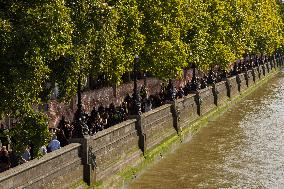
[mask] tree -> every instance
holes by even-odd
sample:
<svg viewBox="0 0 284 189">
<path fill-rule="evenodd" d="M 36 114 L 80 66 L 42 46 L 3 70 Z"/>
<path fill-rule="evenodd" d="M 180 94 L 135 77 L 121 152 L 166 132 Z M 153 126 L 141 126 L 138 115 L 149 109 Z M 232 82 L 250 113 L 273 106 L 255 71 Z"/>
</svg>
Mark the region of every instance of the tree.
<svg viewBox="0 0 284 189">
<path fill-rule="evenodd" d="M 138 9 L 138 6 L 135 0 L 123 0 L 119 1 L 107 1 L 105 2 L 97 1 L 94 8 L 93 20 L 95 24 L 96 32 L 96 48 L 92 50 L 93 58 L 91 74 L 95 76 L 99 74 L 103 74 L 107 75 L 108 81 L 113 84 L 118 84 L 121 82 L 121 78 L 124 73 L 132 70 L 134 55 L 139 54 L 144 45 L 144 35 L 139 31 L 143 16 Z"/>
<path fill-rule="evenodd" d="M 279 4 L 275 1 L 263 1 L 259 2 L 254 0 L 252 8 L 255 14 L 254 19 L 253 31 L 255 32 L 251 35 L 253 35 L 256 46 L 253 50 L 256 53 L 266 54 L 270 55 L 276 51 L 283 43 L 283 20 L 280 15 L 280 9 Z"/>
<path fill-rule="evenodd" d="M 168 0 L 150 0 L 146 1 L 138 0 L 36 0 L 31 2 L 2 0 L 0 6 L 0 115 L 11 115 L 19 120 L 18 131 L 25 131 L 26 123 L 39 122 L 32 128 L 45 133 L 41 128 L 45 120 L 33 107 L 37 104 L 47 100 L 53 86 L 58 85 L 61 100 L 69 100 L 75 93 L 78 79 L 83 79 L 89 76 L 95 77 L 102 74 L 106 75 L 109 83 L 114 84 L 120 84 L 123 73 L 132 71 L 134 55 L 138 54 L 141 58 L 140 69 L 163 79 L 175 78 L 181 75 L 183 69 L 194 63 L 200 70 L 207 70 L 216 65 L 227 69 L 231 63 L 249 54 L 265 54 L 270 55 L 276 51 L 283 48 L 283 4 L 278 1 L 265 0 L 261 1 L 255 0 Z"/>
<path fill-rule="evenodd" d="M 188 6 L 187 14 L 187 21 L 192 23 L 189 27 L 185 41 L 190 47 L 190 54 L 189 61 L 197 64 L 200 69 L 206 70 L 216 65 L 226 68 L 233 62 L 249 54 L 255 54 L 259 53 L 266 54 L 270 54 L 276 51 L 280 47 L 283 42 L 283 22 L 280 16 L 279 6 L 277 6 L 276 1 L 262 1 L 262 2 L 250 0 L 224 1 L 219 0 L 197 1 L 193 0 Z"/>
<path fill-rule="evenodd" d="M 183 11 L 186 5 L 186 1 L 180 0 L 162 1 L 164 0 L 151 0 L 149 1 L 139 1 L 139 6 L 144 15 L 143 22 L 141 26 L 141 32 L 145 35 L 146 39 L 145 46 L 142 52 L 142 68 L 158 77 L 167 79 L 175 77 L 180 76 L 182 72 L 182 69 L 188 65 L 187 59 L 188 57 L 188 45 L 182 41 L 182 37 L 184 33 L 186 26 L 187 21 Z"/>
<path fill-rule="evenodd" d="M 10 1 L 1 1 L 0 18 L 0 33 L 1 37 L 0 46 L 0 76 L 1 80 L 0 87 L 0 115 L 10 115 L 22 123 L 28 118 L 26 113 L 38 115 L 31 106 L 41 102 L 41 93 L 45 87 L 46 82 L 50 80 L 50 75 L 53 71 L 50 66 L 53 61 L 58 59 L 66 53 L 72 46 L 71 40 L 72 28 L 70 21 L 69 13 L 68 9 L 64 6 L 64 2 L 60 0 L 39 0 L 31 2 L 17 1 Z M 36 133 L 42 129 L 38 127 L 34 127 Z M 36 118 L 37 122 L 41 117 L 44 121 L 43 115 Z M 47 130 L 47 124 L 45 121 L 45 126 Z M 33 116 L 33 120 L 37 116 Z"/>
<path fill-rule="evenodd" d="M 11 137 L 12 144 L 12 148 L 15 153 L 22 156 L 22 152 L 26 149 L 27 146 L 32 146 L 33 148 L 33 157 L 38 157 L 41 155 L 40 150 L 41 147 L 45 145 L 46 146 L 50 138 L 50 134 L 48 129 L 47 124 L 48 121 L 46 116 L 42 113 L 37 113 L 32 110 L 28 112 L 23 113 L 26 114 L 20 119 L 19 120 L 16 125 L 9 133 Z"/>
</svg>

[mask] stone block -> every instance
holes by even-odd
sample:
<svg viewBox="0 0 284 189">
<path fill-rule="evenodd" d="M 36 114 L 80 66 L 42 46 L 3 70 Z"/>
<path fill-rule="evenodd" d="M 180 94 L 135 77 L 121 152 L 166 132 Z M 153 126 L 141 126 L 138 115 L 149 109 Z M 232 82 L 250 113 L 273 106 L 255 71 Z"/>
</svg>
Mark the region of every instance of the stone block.
<svg viewBox="0 0 284 189">
<path fill-rule="evenodd" d="M 181 125 L 180 126 L 181 128 L 188 127 L 190 123 L 196 120 L 199 116 L 197 110 L 197 105 L 195 99 L 195 94 L 190 94 L 181 99 L 178 99 L 176 105 L 177 103 L 177 108 L 178 108 L 180 113 L 179 115 L 180 119 L 179 121 Z"/>
<path fill-rule="evenodd" d="M 144 115 L 143 113 L 142 116 L 145 121 L 143 124 L 143 126 L 145 130 L 144 131 L 146 135 L 147 150 L 154 148 L 155 146 L 159 144 L 170 136 L 177 133 L 174 127 L 174 122 L 171 108 L 172 104 L 166 104 L 152 111 L 148 112 Z"/>
<path fill-rule="evenodd" d="M 218 83 L 216 83 L 213 87 L 213 92 L 215 104 L 217 106 L 224 104 L 228 99 L 228 90 L 226 85 L 226 81 L 222 81 Z"/>
<path fill-rule="evenodd" d="M 252 70 L 253 80 L 255 84 L 259 79 L 259 75 L 257 66 L 256 68 L 255 66 Z"/>
<path fill-rule="evenodd" d="M 228 95 L 231 99 L 232 98 L 239 94 L 239 89 L 237 81 L 236 76 L 232 76 L 234 77 L 227 78 L 226 83 L 228 91 Z"/>
<path fill-rule="evenodd" d="M 248 87 L 252 85 L 253 85 L 254 81 L 253 71 L 252 70 L 248 70 L 245 74 L 246 83 Z"/>
<path fill-rule="evenodd" d="M 10 169 L 0 174 L 0 188 L 4 189 L 17 188 L 67 188 L 73 183 L 83 178 L 83 172 L 81 159 L 78 154 L 81 144 L 73 143 L 53 152 L 47 154 L 41 158 L 32 160 L 26 163 Z M 72 181 L 70 182 L 66 182 L 66 178 Z"/>
<path fill-rule="evenodd" d="M 208 87 L 199 91 L 198 92 L 197 99 L 200 110 L 199 108 L 199 115 L 203 115 L 207 113 L 212 110 L 212 109 L 216 107 L 213 91 L 213 87 L 209 86 L 211 87 Z"/>
<path fill-rule="evenodd" d="M 131 119 L 126 121 L 104 130 L 89 138 L 88 144 L 92 147 L 93 151 L 97 158 L 97 172 L 99 173 L 105 170 L 110 168 L 114 163 L 121 161 L 126 158 L 126 156 L 130 155 L 135 152 L 140 151 L 139 146 L 139 137 L 136 124 L 137 120 L 135 119 Z"/>
<path fill-rule="evenodd" d="M 245 76 L 245 74 L 243 73 L 239 74 L 238 74 L 236 78 L 237 80 L 238 85 L 238 89 L 240 93 L 244 91 L 247 87 L 247 82 Z"/>
</svg>

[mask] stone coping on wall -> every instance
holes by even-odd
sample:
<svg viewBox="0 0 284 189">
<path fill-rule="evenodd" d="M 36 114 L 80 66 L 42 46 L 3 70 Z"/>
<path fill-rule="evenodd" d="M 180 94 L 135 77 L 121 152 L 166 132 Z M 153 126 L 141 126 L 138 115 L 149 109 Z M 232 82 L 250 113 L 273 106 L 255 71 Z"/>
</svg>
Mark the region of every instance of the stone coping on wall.
<svg viewBox="0 0 284 189">
<path fill-rule="evenodd" d="M 187 96 L 183 96 L 183 98 L 181 98 L 177 99 L 175 105 L 180 108 L 184 108 L 184 104 L 188 102 L 188 100 L 195 100 L 196 94 L 188 94 Z M 195 101 L 194 103 L 196 104 Z"/>
<path fill-rule="evenodd" d="M 183 102 L 187 96 L 182 97 L 184 98 L 180 98 L 176 100 L 177 105 L 178 104 Z M 192 96 L 194 96 L 193 94 Z M 188 94 L 188 96 L 189 96 L 189 95 Z"/>
<path fill-rule="evenodd" d="M 137 119 L 130 119 L 128 120 L 127 120 L 111 127 L 101 131 L 96 134 L 92 136 L 91 135 L 91 139 L 95 139 L 94 140 L 102 137 L 110 133 L 120 129 L 126 126 L 127 125 L 131 124 L 137 121 L 135 120 Z"/>
<path fill-rule="evenodd" d="M 185 96 L 184 97 L 177 100 L 178 103 L 190 98 L 192 98 L 197 94 L 187 94 L 189 95 Z"/>
<path fill-rule="evenodd" d="M 173 104 L 168 103 L 170 104 L 165 104 L 150 111 L 146 112 L 142 114 L 143 117 L 147 117 L 158 112 L 171 106 Z"/>
<path fill-rule="evenodd" d="M 218 86 L 223 84 L 227 82 L 225 81 L 221 81 L 217 83 L 215 83 L 215 86 Z"/>
<path fill-rule="evenodd" d="M 237 76 L 238 75 L 234 75 L 227 78 L 228 79 L 230 80 L 236 78 Z"/>
<path fill-rule="evenodd" d="M 49 153 L 38 159 L 34 159 L 28 162 L 17 166 L 1 173 L 0 174 L 0 183 L 5 180 L 9 179 L 11 177 L 15 176 L 28 170 L 38 166 L 38 165 L 43 164 L 58 157 L 71 151 L 81 146 L 81 144 L 77 143 L 73 143 L 54 151 Z M 72 161 L 74 160 L 69 160 Z M 40 176 L 39 174 L 38 176 Z"/>
<path fill-rule="evenodd" d="M 205 88 L 197 91 L 199 92 L 200 93 L 201 93 L 209 90 L 213 88 L 212 86 L 209 86 Z"/>
</svg>

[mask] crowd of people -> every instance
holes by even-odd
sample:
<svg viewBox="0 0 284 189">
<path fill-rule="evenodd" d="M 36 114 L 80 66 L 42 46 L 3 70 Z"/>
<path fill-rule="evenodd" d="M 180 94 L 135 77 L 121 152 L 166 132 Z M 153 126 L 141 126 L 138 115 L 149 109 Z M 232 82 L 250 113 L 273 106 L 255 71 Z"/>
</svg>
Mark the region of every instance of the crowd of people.
<svg viewBox="0 0 284 189">
<path fill-rule="evenodd" d="M 219 68 L 215 68 L 215 71 L 213 68 L 206 74 L 202 74 L 192 78 L 191 80 L 187 82 L 185 86 L 179 88 L 178 94 L 181 94 L 177 96 L 181 97 L 183 95 L 182 94 L 187 95 L 192 91 L 196 91 L 202 89 L 226 79 L 226 78 L 237 75 L 238 74 L 243 73 L 253 68 L 264 64 L 264 63 L 269 61 L 273 59 L 275 57 L 259 56 L 255 56 L 253 57 L 248 57 L 242 60 L 238 60 L 235 64 L 234 62 L 232 69 L 229 71 L 223 70 Z"/>
<path fill-rule="evenodd" d="M 141 105 L 141 112 L 143 113 L 149 111 L 177 98 L 181 98 L 195 91 L 202 89 L 226 79 L 228 77 L 233 76 L 246 71 L 262 64 L 268 60 L 268 57 L 263 57 L 257 56 L 252 59 L 250 58 L 238 61 L 233 65 L 231 70 L 228 72 L 219 68 L 213 68 L 207 73 L 198 74 L 194 74 L 191 80 L 188 80 L 184 86 L 179 87 L 176 89 L 172 80 L 169 80 L 169 84 L 162 83 L 161 86 L 160 92 L 156 94 L 149 95 L 147 87 L 144 85 L 141 87 L 139 93 Z M 112 102 L 108 107 L 100 106 L 98 108 L 94 107 L 90 114 L 84 114 L 83 119 L 84 124 L 86 124 L 88 128 L 88 134 L 93 135 L 99 132 L 112 126 L 127 120 L 129 116 L 134 114 L 134 94 L 132 95 L 127 94 L 123 101 L 121 105 L 115 106 Z M 59 140 L 63 145 L 68 144 L 68 140 L 72 137 L 72 133 L 75 123 L 66 122 L 63 116 L 58 126 L 58 135 Z"/>
<path fill-rule="evenodd" d="M 24 152 L 20 155 L 15 153 L 10 147 L 11 143 L 9 137 L 4 133 L 8 131 L 9 130 L 5 128 L 3 124 L 1 124 L 0 131 L 0 173 L 5 171 L 16 166 L 27 162 L 33 159 L 34 159 L 34 153 L 33 151 L 34 149 L 32 144 L 26 146 Z M 61 144 L 59 140 L 57 140 L 57 133 L 50 133 L 53 135 L 47 146 L 43 146 L 40 148 L 40 152 L 42 156 L 50 152 L 57 150 L 61 148 Z"/>
</svg>

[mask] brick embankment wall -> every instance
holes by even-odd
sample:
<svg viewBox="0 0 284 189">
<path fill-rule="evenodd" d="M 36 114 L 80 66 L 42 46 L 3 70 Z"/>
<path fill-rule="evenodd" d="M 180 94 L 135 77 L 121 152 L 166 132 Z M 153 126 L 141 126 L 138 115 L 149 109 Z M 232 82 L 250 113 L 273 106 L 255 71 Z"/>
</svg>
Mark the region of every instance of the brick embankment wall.
<svg viewBox="0 0 284 189">
<path fill-rule="evenodd" d="M 109 178 L 127 167 L 135 165 L 139 160 L 140 162 L 139 156 L 146 154 L 160 145 L 164 141 L 172 137 L 177 135 L 188 127 L 201 116 L 209 113 L 217 107 L 225 104 L 239 95 L 245 92 L 248 87 L 252 87 L 255 83 L 259 81 L 259 76 L 258 67 L 253 70 L 250 70 L 246 73 L 239 74 L 226 80 L 187 96 L 181 99 L 176 100 L 176 102 L 167 104 L 151 111 L 143 114 L 141 116 L 133 117 L 133 119 L 106 130 L 101 134 L 90 139 L 86 139 L 88 144 L 93 148 L 98 160 L 97 163 L 98 166 L 96 170 L 97 176 L 97 181 L 102 181 Z"/>
<path fill-rule="evenodd" d="M 83 179 L 83 168 L 79 154 L 81 144 L 74 143 L 53 152 L 49 153 L 45 155 L 39 159 L 35 159 L 11 169 L 8 170 L 0 174 L 0 188 L 3 189 L 26 188 L 30 188 L 39 189 L 43 188 L 52 189 L 65 188 L 76 182 Z"/>
<path fill-rule="evenodd" d="M 167 104 L 162 106 L 144 114 L 141 115 L 143 130 L 146 138 L 145 145 L 147 150 L 153 149 L 153 148 L 172 135 L 177 133 L 175 129 L 174 128 L 173 118 L 171 110 L 172 106 L 171 104 Z"/>
<path fill-rule="evenodd" d="M 142 153 L 139 147 L 139 136 L 138 132 L 136 128 L 136 119 L 131 119 L 108 129 L 97 134 L 97 135 L 93 136 L 88 139 L 88 145 L 92 147 L 94 154 L 96 154 L 97 159 L 96 164 L 97 162 L 97 179 L 105 178 L 114 173 L 122 170 L 125 166 L 126 162 L 130 162 L 133 158 L 136 161 L 141 155 Z"/>
<path fill-rule="evenodd" d="M 213 93 L 215 100 L 214 98 L 215 105 L 220 106 L 218 105 L 223 105 L 224 103 L 228 101 L 229 96 L 228 95 L 228 87 L 226 81 L 223 81 L 218 83 L 213 86 Z"/>
<path fill-rule="evenodd" d="M 199 91 L 197 95 L 198 95 L 197 99 L 199 106 L 199 111 L 198 113 L 200 116 L 205 114 L 212 110 L 212 109 L 216 107 L 215 101 L 214 100 L 213 87 L 211 86 L 208 87 Z"/>
<path fill-rule="evenodd" d="M 190 94 L 181 99 L 178 99 L 176 105 L 179 112 L 180 126 L 182 128 L 187 127 L 190 123 L 194 121 L 199 117 L 197 109 L 198 108 L 196 102 L 196 95 L 194 94 Z"/>
</svg>

